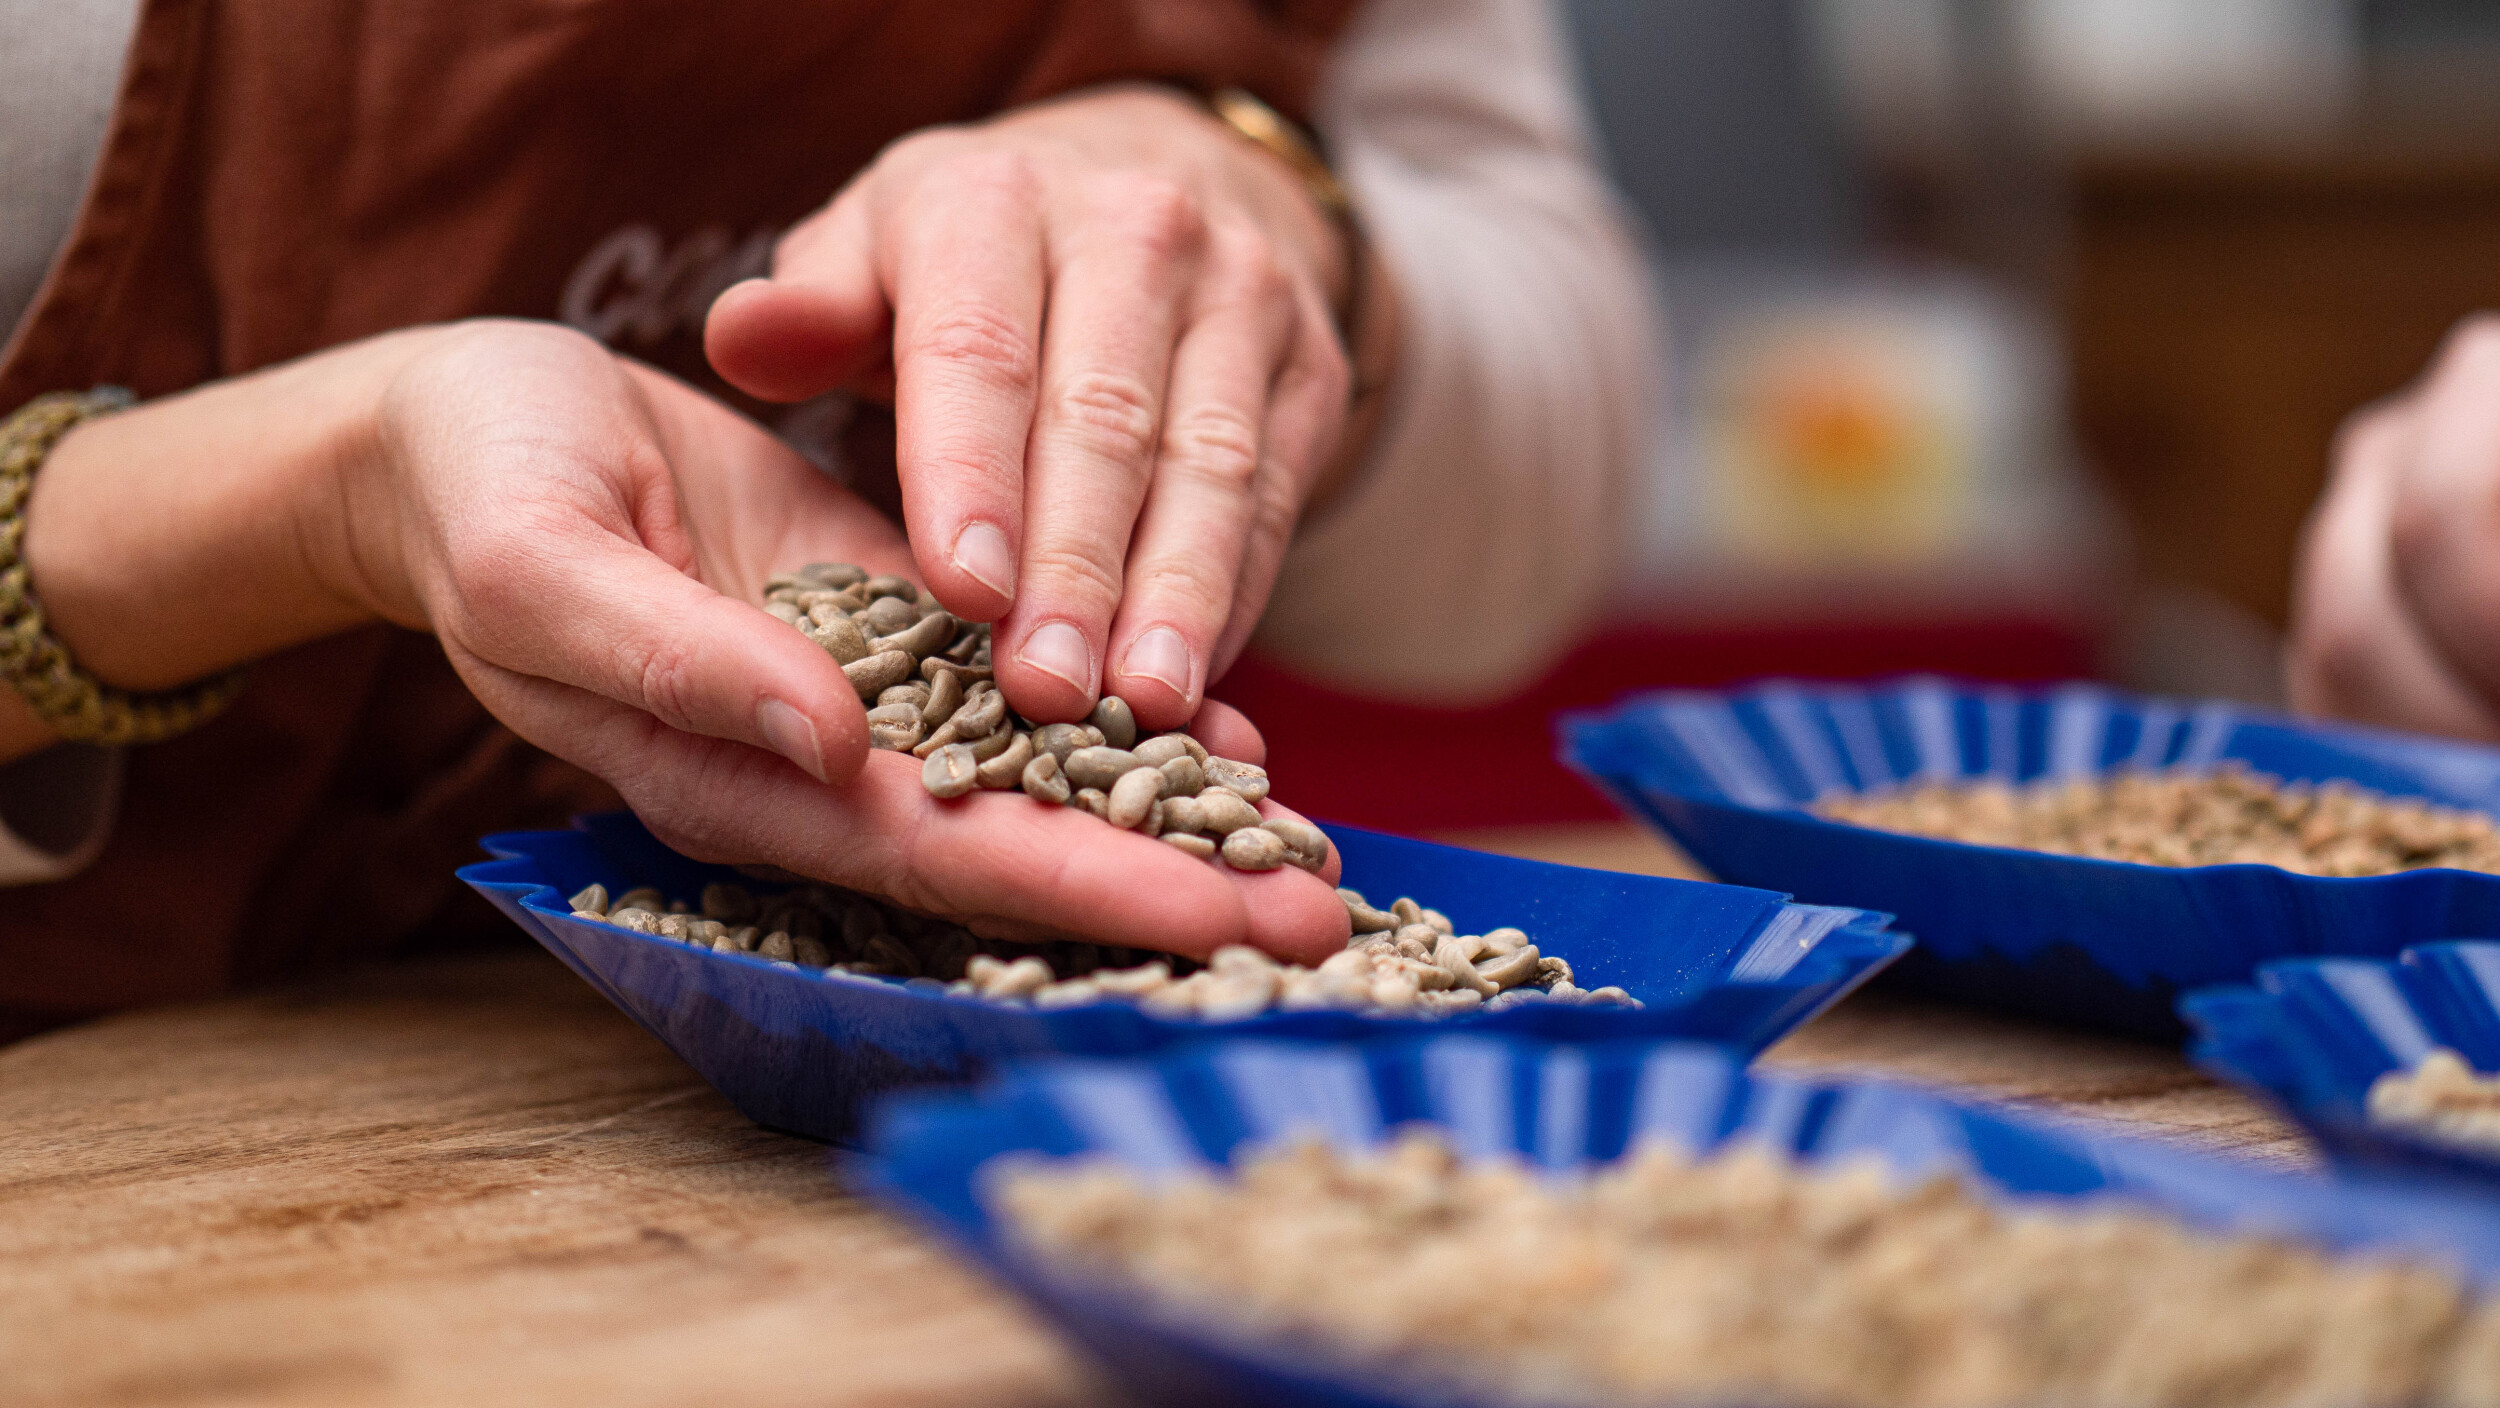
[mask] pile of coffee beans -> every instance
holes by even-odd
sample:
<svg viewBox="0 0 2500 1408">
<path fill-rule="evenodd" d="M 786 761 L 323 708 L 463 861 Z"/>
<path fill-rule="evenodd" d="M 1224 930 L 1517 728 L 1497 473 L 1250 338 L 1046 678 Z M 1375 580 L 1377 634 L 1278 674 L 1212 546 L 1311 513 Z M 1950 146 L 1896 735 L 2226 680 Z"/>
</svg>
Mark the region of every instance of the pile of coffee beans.
<svg viewBox="0 0 2500 1408">
<path fill-rule="evenodd" d="M 2406 1128 L 2433 1139 L 2500 1154 L 2500 1074 L 2481 1074 L 2456 1051 L 2440 1047 L 2430 1052 L 2413 1069 L 2391 1071 L 2376 1078 L 2366 1095 L 2366 1113 L 2371 1122 Z"/>
<path fill-rule="evenodd" d="M 1546 1404 L 1812 1404 L 1832 1408 L 1977 1408 L 1984 1405 L 2270 1408 L 2320 1404 L 2468 1408 L 2500 1406 L 2500 1308 L 2435 1261 L 2382 1252 L 2341 1256 L 2259 1234 L 2210 1232 L 2114 1199 L 1997 1202 L 1953 1172 L 1902 1182 L 1873 1160 L 1805 1163 L 1741 1142 L 1701 1157 L 1655 1142 L 1569 1178 L 1518 1159 L 1468 1159 L 1427 1126 L 1382 1147 L 1350 1154 L 1321 1141 L 1244 1147 L 1234 1168 L 1141 1175 L 1109 1159 L 1014 1156 L 985 1171 L 982 1195 L 1022 1245 L 1075 1275 L 1154 1298 L 1158 1312 L 1344 1369 L 1363 1365 L 1400 1381 L 1400 1400 Z"/>
<path fill-rule="evenodd" d="M 2360 877 L 2433 866 L 2500 873 L 2500 828 L 2484 814 L 2384 796 L 2336 780 L 2317 785 L 2287 783 L 2233 763 L 2208 770 L 2133 772 L 2012 787 L 1996 782 L 1925 784 L 1876 794 L 1827 796 L 1813 805 L 1817 814 L 1835 821 L 1944 839 L 2175 867 L 2256 862 L 2317 876 Z"/>
<path fill-rule="evenodd" d="M 1378 911 L 1352 890 L 1339 891 L 1355 927 L 1348 948 L 1314 968 L 1281 962 L 1245 945 L 1220 948 L 1205 965 L 1151 951 L 1070 941 L 1033 944 L 981 938 L 960 926 L 830 885 L 804 885 L 764 897 L 732 882 L 706 885 L 697 904 L 671 900 L 655 887 L 636 888 L 612 899 L 603 886 L 592 885 L 571 898 L 573 916 L 720 952 L 748 953 L 794 969 L 821 969 L 829 976 L 899 980 L 913 988 L 1048 1009 L 1106 1001 L 1128 1001 L 1157 1016 L 1223 1021 L 1275 1010 L 1335 1010 L 1432 1017 L 1539 1001 L 1639 1008 L 1620 987 L 1577 988 L 1568 962 L 1539 952 L 1522 931 L 1504 928 L 1479 936 L 1457 936 L 1447 918 L 1406 898 Z"/>
<path fill-rule="evenodd" d="M 1247 871 L 1272 870 L 1288 864 L 1317 872 L 1328 859 L 1328 840 L 1318 828 L 1290 818 L 1266 819 L 1255 806 L 1269 794 L 1269 778 L 1258 765 L 1213 756 L 1185 731 L 1140 738 L 1130 706 L 1115 695 L 1102 698 L 1087 722 L 1034 726 L 1015 713 L 994 680 L 989 625 L 958 621 L 925 592 L 899 576 L 874 576 L 849 564 L 815 564 L 769 580 L 763 609 L 793 626 L 834 657 L 865 704 L 873 746 L 923 758 L 922 784 L 935 797 L 953 800 L 978 790 L 1020 790 L 1036 800 L 1079 808 L 1114 825 L 1160 839 L 1190 855 Z"/>
</svg>

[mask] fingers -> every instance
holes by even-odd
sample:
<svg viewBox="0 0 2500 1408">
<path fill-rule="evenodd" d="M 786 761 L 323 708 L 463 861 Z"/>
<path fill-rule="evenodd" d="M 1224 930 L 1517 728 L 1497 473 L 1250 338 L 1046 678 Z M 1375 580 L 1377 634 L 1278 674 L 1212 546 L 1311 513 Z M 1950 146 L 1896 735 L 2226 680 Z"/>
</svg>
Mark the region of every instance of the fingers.
<svg viewBox="0 0 2500 1408">
<path fill-rule="evenodd" d="M 1231 706 L 1220 701 L 1207 701 L 1190 725 L 1190 731 L 1213 755 L 1238 761 L 1264 765 L 1266 758 L 1263 737 L 1246 716 Z"/>
<path fill-rule="evenodd" d="M 862 200 L 845 199 L 795 228 L 776 248 L 773 278 L 742 280 L 719 295 L 705 319 L 705 353 L 716 370 L 737 388 L 767 401 L 798 402 L 849 384 L 888 361 L 892 314 L 871 253 Z"/>
<path fill-rule="evenodd" d="M 1093 182 L 1062 240 L 1062 262 L 1051 287 L 1039 403 L 1027 459 L 1025 530 L 1016 606 L 1001 624 L 996 660 L 1002 687 L 1027 715 L 1041 722 L 1082 718 L 1100 690 L 1105 646 L 1126 585 L 1131 533 L 1153 477 L 1175 345 L 1203 253 L 1205 231 L 1192 196 L 1171 183 L 1145 178 L 1102 177 Z"/>
<path fill-rule="evenodd" d="M 2496 737 L 2485 705 L 2451 670 L 2415 621 L 2398 587 L 2391 545 L 2400 473 L 2416 439 L 2408 413 L 2386 407 L 2366 413 L 2349 426 L 2339 445 L 2335 477 L 2306 530 L 2295 594 L 2293 632 L 2286 667 L 2291 702 L 2301 710 L 2456 736 Z"/>
<path fill-rule="evenodd" d="M 1295 309 L 1284 276 L 1263 260 L 1227 272 L 1224 286 L 1183 335 L 1171 362 L 1168 411 L 1152 469 L 1152 486 L 1130 551 L 1117 618 L 1110 632 L 1106 691 L 1120 694 L 1148 728 L 1176 727 L 1193 716 L 1209 681 L 1218 636 L 1233 611 L 1238 575 L 1255 527 L 1270 388 L 1295 331 Z"/>
<path fill-rule="evenodd" d="M 1041 326 L 1046 285 L 1038 181 L 1022 159 L 987 154 L 949 163 L 919 185 L 909 211 L 889 215 L 878 237 L 890 252 L 889 282 L 896 291 L 895 339 L 897 458 L 907 528 L 926 584 L 956 615 L 979 622 L 999 619 L 1015 600 L 1024 523 L 1024 468 L 1038 389 Z"/>
<path fill-rule="evenodd" d="M 571 686 L 638 711 L 669 729 L 728 740 L 777 753 L 820 782 L 844 782 L 858 771 L 868 746 L 864 709 L 840 667 L 824 651 L 761 610 L 721 595 L 624 537 L 590 533 L 519 535 L 463 573 L 455 623 L 437 623 L 448 648 L 496 668 Z M 627 753 L 599 771 L 613 780 L 634 767 Z"/>
<path fill-rule="evenodd" d="M 1253 875 L 1221 869 L 1138 833 L 1114 830 L 1090 815 L 1003 792 L 940 804 L 921 788 L 919 763 L 904 755 L 879 752 L 841 789 L 818 786 L 776 758 L 720 740 L 659 729 L 641 712 L 591 693 L 501 669 L 470 658 L 462 674 L 495 712 L 528 739 L 594 771 L 621 758 L 634 765 L 612 774 L 627 802 L 663 842 L 701 861 L 768 864 L 890 898 L 912 908 L 969 922 L 1003 917 L 1014 926 L 1203 958 L 1225 944 L 1252 943 L 1280 956 L 1314 962 L 1345 943 L 1349 925 L 1332 880 L 1292 869 Z"/>
<path fill-rule="evenodd" d="M 1278 377 L 1266 427 L 1267 453 L 1263 459 L 1253 525 L 1228 619 L 1216 646 L 1211 674 L 1219 678 L 1243 650 L 1273 591 L 1310 489 L 1334 455 L 1349 401 L 1350 372 L 1345 354 L 1322 310 L 1306 301 L 1294 354 Z"/>
<path fill-rule="evenodd" d="M 2393 450 L 2396 464 L 2392 530 L 2397 588 L 2427 638 L 2449 667 L 2487 700 L 2500 696 L 2500 407 L 2500 319 L 2485 318 L 2464 323 L 2451 335 L 2431 374 L 2400 413 L 2407 440 Z"/>
</svg>

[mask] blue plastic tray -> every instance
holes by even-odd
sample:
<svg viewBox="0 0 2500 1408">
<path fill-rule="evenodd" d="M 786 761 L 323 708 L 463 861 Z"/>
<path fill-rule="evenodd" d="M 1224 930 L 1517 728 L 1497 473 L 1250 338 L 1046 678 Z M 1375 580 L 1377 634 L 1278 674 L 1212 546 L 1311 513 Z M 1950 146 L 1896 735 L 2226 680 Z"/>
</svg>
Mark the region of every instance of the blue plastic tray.
<svg viewBox="0 0 2500 1408">
<path fill-rule="evenodd" d="M 1413 1021 L 1328 1012 L 1280 1013 L 1227 1024 L 1159 1019 L 1121 1002 L 1039 1012 L 906 988 L 898 982 L 786 970 L 749 955 L 718 954 L 571 916 L 566 897 L 597 881 L 615 892 L 646 882 L 682 898 L 734 872 L 694 862 L 662 846 L 628 813 L 583 818 L 573 830 L 493 835 L 482 844 L 500 858 L 459 873 L 610 1000 L 680 1055 L 754 1121 L 828 1141 L 849 1136 L 865 1099 L 897 1086 L 976 1079 L 997 1059 L 1053 1053 L 1123 1055 L 1218 1031 L 1339 1039 L 1412 1028 Z M 1648 1010 L 1532 1005 L 1443 1022 L 1575 1039 L 1670 1036 L 1719 1042 L 1752 1054 L 1839 999 L 1911 946 L 1882 916 L 1855 909 L 1792 905 L 1770 892 L 1528 862 L 1333 826 L 1347 883 L 1382 901 L 1408 894 L 1441 910 L 1468 932 L 1509 924 L 1526 929 L 1544 951 L 1568 958 L 1583 986 L 1622 985 Z"/>
<path fill-rule="evenodd" d="M 1985 778 L 2007 783 L 2236 760 L 2288 781 L 2343 779 L 2381 793 L 2500 813 L 2500 750 L 2358 729 L 2318 726 L 2230 704 L 2166 702 L 2083 685 L 2019 691 L 1916 679 L 1869 687 L 1773 683 L 1735 693 L 1673 692 L 1646 695 L 1561 723 L 1564 756 L 1630 810 L 1656 824 L 1721 880 L 1793 891 L 1804 901 L 1882 908 L 1920 939 L 1889 981 L 2063 1020 L 2177 1037 L 2176 997 L 2188 987 L 2246 980 L 2262 961 L 2305 955 L 2390 956 L 2409 943 L 2500 932 L 2500 876 L 2435 868 L 2369 878 L 2309 878 L 2263 864 L 2169 868 L 1984 846 L 1877 831 L 1818 819 L 1803 808 L 1823 793 Z"/>
<path fill-rule="evenodd" d="M 2481 1072 L 2500 1070 L 2500 940 L 2440 942 L 2406 949 L 2396 961 L 2349 959 L 2289 959 L 2260 966 L 2253 984 L 2202 988 L 2183 997 L 2180 1010 L 2199 1034 L 2191 1055 L 2215 1074 L 2262 1091 L 2311 1130 L 2332 1156 L 2355 1164 L 2461 1175 L 2500 1184 L 2500 1155 L 2486 1154 L 2366 1121 L 2366 1097 L 2371 1084 L 2387 1071 L 2410 1068 L 2435 1047 L 2450 1047 Z"/>
<path fill-rule="evenodd" d="M 978 1199 L 978 1172 L 993 1156 L 1018 1151 L 1109 1154 L 1148 1172 L 1223 1161 L 1238 1147 L 1313 1132 L 1343 1147 L 1365 1147 L 1402 1122 L 1432 1121 L 1470 1155 L 1515 1153 L 1544 1168 L 1566 1169 L 1614 1157 L 1637 1139 L 1662 1138 L 1697 1151 L 1748 1138 L 1811 1160 L 1873 1153 L 1904 1173 L 1951 1168 L 2008 1195 L 2122 1194 L 2201 1226 L 2296 1238 L 2335 1250 L 2382 1249 L 2445 1267 L 2486 1288 L 2500 1287 L 2500 1201 L 2375 1181 L 2286 1175 L 2145 1143 L 2048 1127 L 1905 1087 L 1875 1083 L 1811 1083 L 1747 1076 L 1724 1051 L 1676 1044 L 1577 1048 L 1488 1035 L 1454 1035 L 1356 1047 L 1232 1040 L 1185 1047 L 1146 1061 L 1056 1060 L 1015 1068 L 976 1092 L 905 1096 L 879 1109 L 868 1157 L 842 1167 L 879 1196 L 929 1223 L 1033 1302 L 1149 1402 L 1378 1405 L 1416 1401 L 1392 1383 L 1329 1363 L 1303 1348 L 1248 1340 L 1154 1310 L 1129 1293 L 1046 1272 L 1006 1242 Z"/>
</svg>

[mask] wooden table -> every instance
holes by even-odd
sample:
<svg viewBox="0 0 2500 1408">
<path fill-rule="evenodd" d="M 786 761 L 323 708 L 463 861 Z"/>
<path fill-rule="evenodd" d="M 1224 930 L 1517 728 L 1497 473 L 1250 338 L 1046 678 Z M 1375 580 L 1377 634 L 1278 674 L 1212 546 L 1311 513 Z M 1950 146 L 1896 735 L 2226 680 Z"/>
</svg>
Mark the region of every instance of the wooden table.
<svg viewBox="0 0 2500 1408">
<path fill-rule="evenodd" d="M 1103 1383 L 1033 1318 L 908 1229 L 836 1188 L 821 1147 L 751 1127 L 661 1047 L 547 957 L 515 953 L 365 971 L 272 992 L 117 1017 L 0 1049 L 0 1400 L 12 1404 L 541 1405 L 1079 1403 L 1101 1398 Z M 2309 1158 L 2299 1139 L 2254 1103 L 2199 1077 L 2170 1050 L 2034 1028 L 1862 993 L 1769 1053 L 1779 1068 L 1886 1072 L 2114 1120 L 2287 1164 Z M 1468 837 L 1507 850 L 1672 873 L 1679 861 L 1626 827 Z"/>
</svg>

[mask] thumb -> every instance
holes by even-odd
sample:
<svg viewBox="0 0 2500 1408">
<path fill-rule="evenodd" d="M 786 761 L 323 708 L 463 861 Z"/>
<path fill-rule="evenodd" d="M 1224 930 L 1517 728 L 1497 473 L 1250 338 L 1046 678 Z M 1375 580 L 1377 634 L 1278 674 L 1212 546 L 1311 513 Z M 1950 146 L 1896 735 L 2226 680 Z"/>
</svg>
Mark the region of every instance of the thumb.
<svg viewBox="0 0 2500 1408">
<path fill-rule="evenodd" d="M 798 402 L 849 384 L 873 370 L 890 357 L 891 309 L 868 249 L 864 224 L 848 207 L 838 206 L 793 230 L 776 252 L 773 277 L 741 281 L 720 293 L 706 318 L 705 353 L 715 370 L 735 387 L 766 401 Z"/>
<path fill-rule="evenodd" d="M 478 628 L 460 632 L 462 643 L 488 663 L 518 673 L 568 684 L 632 707 L 671 729 L 741 742 L 779 754 L 819 781 L 840 785 L 857 774 L 869 749 L 864 707 L 838 663 L 808 639 L 761 610 L 720 594 L 626 539 L 599 532 L 568 547 L 539 549 L 534 567 L 513 566 L 505 581 L 521 600 L 473 613 Z"/>
</svg>

